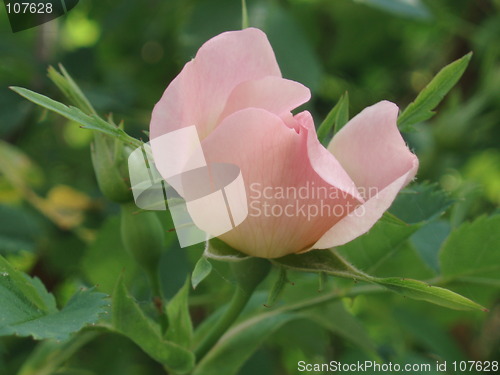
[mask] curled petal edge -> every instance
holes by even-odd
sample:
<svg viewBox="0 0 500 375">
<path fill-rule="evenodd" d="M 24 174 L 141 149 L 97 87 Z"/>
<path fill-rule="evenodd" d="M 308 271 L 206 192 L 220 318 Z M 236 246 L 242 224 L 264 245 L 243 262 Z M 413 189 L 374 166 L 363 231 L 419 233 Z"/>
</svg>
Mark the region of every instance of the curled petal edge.
<svg viewBox="0 0 500 375">
<path fill-rule="evenodd" d="M 406 172 L 383 189 L 376 195 L 368 200 L 338 222 L 330 229 L 311 247 L 303 252 L 315 249 L 325 249 L 345 244 L 351 241 L 369 231 L 374 224 L 381 218 L 383 214 L 391 205 L 399 191 L 413 179 L 418 169 L 418 158 L 414 156 L 412 167 Z"/>
</svg>

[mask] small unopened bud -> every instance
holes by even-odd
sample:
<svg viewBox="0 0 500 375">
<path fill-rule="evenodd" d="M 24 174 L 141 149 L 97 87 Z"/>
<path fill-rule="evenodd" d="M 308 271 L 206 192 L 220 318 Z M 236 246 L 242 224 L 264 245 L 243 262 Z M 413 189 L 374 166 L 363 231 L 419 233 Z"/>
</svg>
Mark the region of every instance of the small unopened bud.
<svg viewBox="0 0 500 375">
<path fill-rule="evenodd" d="M 129 183 L 129 179 L 127 165 L 127 159 L 128 155 L 132 150 L 121 142 L 110 136 L 95 132 L 91 150 L 91 156 L 98 184 L 101 191 L 106 198 L 114 202 L 120 203 L 132 201 L 133 197 Z"/>
</svg>

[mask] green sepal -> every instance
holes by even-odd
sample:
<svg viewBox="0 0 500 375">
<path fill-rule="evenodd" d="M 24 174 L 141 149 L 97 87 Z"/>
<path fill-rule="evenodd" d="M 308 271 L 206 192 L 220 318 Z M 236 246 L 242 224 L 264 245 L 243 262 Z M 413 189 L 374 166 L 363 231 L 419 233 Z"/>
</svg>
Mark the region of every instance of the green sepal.
<svg viewBox="0 0 500 375">
<path fill-rule="evenodd" d="M 233 248 L 225 243 L 221 240 L 217 238 L 212 238 L 206 242 L 204 256 L 216 260 L 230 262 L 236 262 L 246 260 L 251 257 Z"/>
<path fill-rule="evenodd" d="M 193 289 L 196 289 L 199 284 L 207 277 L 208 277 L 212 270 L 212 265 L 208 259 L 204 256 L 201 256 L 199 260 L 198 260 L 192 273 L 191 281 Z"/>
</svg>

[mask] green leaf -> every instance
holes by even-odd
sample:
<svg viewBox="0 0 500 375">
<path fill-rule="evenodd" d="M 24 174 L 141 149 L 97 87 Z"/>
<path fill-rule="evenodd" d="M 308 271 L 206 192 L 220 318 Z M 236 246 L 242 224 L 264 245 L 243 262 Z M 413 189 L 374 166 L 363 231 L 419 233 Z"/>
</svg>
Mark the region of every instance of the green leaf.
<svg viewBox="0 0 500 375">
<path fill-rule="evenodd" d="M 221 261 L 232 262 L 238 261 L 242 261 L 250 258 L 250 256 L 244 254 L 228 245 L 219 239 L 217 238 L 212 238 L 206 242 L 206 245 L 204 253 L 205 257 Z"/>
<path fill-rule="evenodd" d="M 472 51 L 466 55 L 443 68 L 419 94 L 415 100 L 402 112 L 398 119 L 398 125 L 401 130 L 406 131 L 410 130 L 414 124 L 427 120 L 435 115 L 433 111 L 438 105 L 449 91 L 454 87 L 465 71 L 469 63 L 472 56 Z"/>
<path fill-rule="evenodd" d="M 9 138 L 14 132 L 19 131 L 26 122 L 31 112 L 29 103 L 23 100 L 16 95 L 5 90 L 0 90 L 0 100 L 3 108 L 7 108 L 10 110 L 4 110 L 0 112 L 0 124 L 3 124 L 0 128 L 0 137 L 4 139 Z"/>
<path fill-rule="evenodd" d="M 191 279 L 192 281 L 192 285 L 193 289 L 196 289 L 199 284 L 211 273 L 212 269 L 212 265 L 208 259 L 204 256 L 201 256 L 199 260 L 197 262 L 193 271 Z"/>
<path fill-rule="evenodd" d="M 130 255 L 125 249 L 121 241 L 120 228 L 120 219 L 116 216 L 109 216 L 101 226 L 96 234 L 96 238 L 86 250 L 81 263 L 84 275 L 91 283 L 99 285 L 99 289 L 107 293 L 111 294 L 116 286 L 118 279 L 123 275 L 125 282 L 136 280 L 141 277 L 140 270 Z M 124 268 L 127 272 L 123 273 Z"/>
<path fill-rule="evenodd" d="M 421 258 L 431 268 L 436 272 L 440 272 L 439 263 L 439 251 L 444 241 L 449 235 L 451 231 L 451 227 L 449 222 L 444 220 L 437 220 L 426 224 L 425 226 L 420 229 L 411 237 L 410 241 L 413 246 Z"/>
<path fill-rule="evenodd" d="M 306 316 L 324 328 L 348 340 L 368 353 L 375 354 L 376 352 L 376 346 L 365 328 L 358 319 L 345 309 L 343 302 L 340 301 L 326 306 L 321 306 L 315 309 L 312 309 L 306 313 Z"/>
<path fill-rule="evenodd" d="M 52 374 L 56 371 L 83 346 L 87 344 L 99 335 L 99 332 L 87 332 L 73 336 L 68 340 L 60 342 L 51 340 L 40 342 L 30 354 L 28 358 L 24 361 L 22 366 L 16 375 L 37 375 Z"/>
<path fill-rule="evenodd" d="M 484 310 L 484 307 L 458 294 L 443 288 L 432 286 L 421 281 L 394 277 L 384 278 L 373 277 L 357 269 L 346 261 L 342 256 L 334 250 L 317 250 L 308 252 L 304 254 L 286 256 L 282 258 L 274 259 L 273 262 L 285 267 L 300 271 L 311 272 L 323 272 L 335 276 L 374 283 L 383 286 L 388 289 L 413 299 L 426 301 L 450 308 L 460 310 Z"/>
<path fill-rule="evenodd" d="M 188 301 L 190 285 L 189 277 L 183 286 L 167 305 L 166 310 L 169 326 L 164 338 L 185 348 L 189 348 L 191 344 L 193 336 L 193 328 L 189 310 L 189 301 Z"/>
<path fill-rule="evenodd" d="M 389 258 L 393 257 L 397 252 L 401 250 L 401 246 L 421 227 L 418 225 L 412 225 L 396 222 L 390 218 L 384 217 L 376 223 L 368 233 L 338 248 L 338 253 L 350 260 L 356 267 L 363 269 L 372 274 L 377 274 L 377 272 Z"/>
<path fill-rule="evenodd" d="M 419 280 L 429 280 L 436 277 L 437 272 L 432 269 L 426 262 L 416 248 L 412 244 L 410 241 L 405 241 L 393 251 L 389 251 L 376 265 L 375 264 L 373 270 L 370 266 L 368 273 L 381 277 L 396 277 L 411 278 Z"/>
<path fill-rule="evenodd" d="M 488 285 L 500 289 L 500 215 L 495 215 L 490 217 L 481 217 L 471 223 L 464 223 L 449 236 L 441 248 L 439 257 L 443 279 L 448 283 L 455 280 Z"/>
<path fill-rule="evenodd" d="M 105 294 L 94 292 L 90 289 L 77 292 L 61 310 L 57 310 L 56 304 L 53 295 L 47 292 L 40 280 L 28 276 L 14 269 L 4 258 L 0 256 L 0 298 L 1 302 L 0 307 L 0 335 L 31 336 L 36 339 L 52 339 L 64 340 L 71 334 L 80 330 L 85 326 L 96 322 L 100 314 L 104 312 L 107 305 Z"/>
<path fill-rule="evenodd" d="M 285 324 L 293 320 L 301 317 L 300 314 L 289 312 L 284 313 L 273 313 L 261 314 L 238 325 L 229 330 L 200 362 L 194 370 L 193 375 L 235 375 L 243 365 L 271 334 L 275 332 Z"/>
<path fill-rule="evenodd" d="M 419 278 L 427 278 L 432 276 L 433 265 L 428 265 L 428 255 L 422 256 L 422 249 L 408 245 L 409 240 L 418 234 L 421 228 L 441 215 L 453 202 L 448 196 L 434 185 L 426 184 L 416 184 L 400 192 L 390 209 L 390 213 L 385 213 L 381 220 L 377 222 L 369 232 L 350 242 L 338 248 L 339 253 L 344 256 L 357 267 L 369 273 L 379 276 L 397 276 Z M 399 263 L 401 266 L 393 267 Z"/>
<path fill-rule="evenodd" d="M 31 252 L 35 249 L 36 243 L 36 238 L 40 231 L 37 223 L 33 217 L 23 209 L 0 204 L 0 221 L 2 224 L 0 227 L 0 254 L 12 253 L 22 251 L 27 251 Z"/>
<path fill-rule="evenodd" d="M 317 134 L 318 138 L 322 144 L 326 147 L 329 143 L 332 137 L 332 129 L 334 129 L 334 133 L 336 133 L 348 122 L 349 118 L 349 97 L 347 91 L 339 100 L 336 105 L 332 108 L 325 119 L 321 124 L 318 129 Z"/>
<path fill-rule="evenodd" d="M 79 87 L 66 70 L 62 64 L 59 64 L 59 67 L 62 73 L 62 74 L 55 69 L 51 66 L 48 69 L 48 76 L 53 82 L 61 91 L 73 104 L 79 108 L 85 113 L 90 115 L 92 114 L 97 115 L 93 107 Z"/>
<path fill-rule="evenodd" d="M 437 322 L 435 317 L 429 317 L 423 320 L 421 311 L 415 311 L 408 308 L 397 308 L 393 310 L 392 318 L 397 324 L 398 328 L 410 334 L 413 342 L 424 352 L 431 353 L 442 360 L 453 361 L 468 360 L 458 345 L 457 341 L 449 331 L 447 326 Z"/>
<path fill-rule="evenodd" d="M 349 96 L 347 90 L 342 96 L 339 101 L 339 106 L 338 111 L 335 118 L 334 134 L 335 134 L 339 131 L 346 125 L 349 120 Z"/>
<path fill-rule="evenodd" d="M 165 366 L 174 372 L 185 374 L 191 371 L 194 366 L 194 357 L 193 353 L 172 342 L 167 341 L 162 338 L 160 328 L 157 324 L 147 317 L 127 291 L 122 279 L 120 279 L 113 294 L 113 328 L 117 331 L 130 339 L 152 358 Z"/>
<path fill-rule="evenodd" d="M 400 192 L 391 206 L 389 211 L 398 218 L 409 224 L 428 222 L 442 215 L 453 203 L 453 202 L 444 191 L 440 190 L 436 184 L 422 183 L 424 184 L 414 184 Z"/>
<path fill-rule="evenodd" d="M 107 122 L 95 115 L 87 115 L 78 108 L 71 106 L 67 106 L 50 98 L 27 89 L 19 87 L 11 87 L 12 90 L 34 103 L 40 106 L 56 113 L 68 119 L 81 124 L 83 128 L 99 131 L 119 139 L 125 143 L 139 147 L 143 144 L 138 140 L 129 136 L 121 129 Z"/>
<path fill-rule="evenodd" d="M 41 313 L 54 313 L 57 311 L 56 304 L 54 297 L 46 291 L 39 279 L 30 277 L 23 273 L 14 269 L 6 259 L 0 256 L 0 289 L 3 295 L 11 294 L 15 300 L 25 300 L 19 307 L 28 305 L 35 309 Z M 7 309 L 18 307 L 14 302 L 10 303 L 1 303 L 0 308 Z M 2 301 L 8 301 L 8 297 L 0 299 Z M 32 312 L 28 310 L 27 313 Z"/>
<path fill-rule="evenodd" d="M 334 302 L 345 296 L 349 296 L 353 297 L 361 294 L 374 293 L 379 293 L 381 288 L 374 286 L 362 286 L 351 288 L 348 292 L 344 293 L 337 291 L 332 292 L 313 297 L 302 301 L 265 312 L 249 318 L 237 324 L 228 330 L 208 353 L 200 362 L 194 370 L 193 375 L 210 375 L 214 374 L 235 375 L 250 356 L 261 346 L 264 341 L 281 327 L 287 323 L 297 319 L 308 318 L 307 314 L 302 313 L 303 310 L 310 309 L 322 304 Z"/>
<path fill-rule="evenodd" d="M 406 297 L 418 300 L 422 300 L 453 309 L 460 310 L 478 310 L 487 311 L 484 307 L 474 302 L 469 299 L 451 291 L 440 287 L 433 286 L 418 280 L 399 278 L 373 278 L 373 282 L 383 286 L 393 291 Z"/>
</svg>

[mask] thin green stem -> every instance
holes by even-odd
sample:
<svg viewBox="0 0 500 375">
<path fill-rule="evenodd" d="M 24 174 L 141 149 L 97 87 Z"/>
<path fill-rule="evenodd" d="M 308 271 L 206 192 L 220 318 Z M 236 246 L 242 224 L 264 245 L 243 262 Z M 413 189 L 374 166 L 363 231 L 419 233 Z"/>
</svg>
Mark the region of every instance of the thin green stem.
<svg viewBox="0 0 500 375">
<path fill-rule="evenodd" d="M 252 292 L 243 290 L 241 287 L 237 286 L 229 305 L 227 309 L 209 333 L 205 337 L 194 351 L 197 361 L 200 361 L 204 356 L 219 339 L 227 330 L 237 318 L 246 305 L 252 294 Z"/>
<path fill-rule="evenodd" d="M 298 302 L 275 310 L 269 313 L 280 313 L 290 311 L 296 311 L 319 306 L 320 305 L 326 303 L 330 303 L 338 300 L 344 298 L 348 298 L 353 297 L 364 294 L 370 294 L 375 293 L 388 292 L 388 290 L 380 286 L 376 285 L 364 285 L 356 287 L 344 292 L 335 291 L 307 300 Z"/>
<path fill-rule="evenodd" d="M 243 0 L 241 1 L 242 5 L 242 29 L 248 28 L 249 26 L 248 12 L 247 9 L 246 0 Z"/>
<path fill-rule="evenodd" d="M 383 293 L 388 292 L 388 290 L 379 286 L 373 285 L 365 285 L 363 286 L 355 287 L 347 291 L 336 291 L 324 294 L 324 295 L 278 308 L 265 313 L 263 313 L 248 319 L 236 325 L 226 332 L 222 340 L 229 340 L 231 336 L 237 335 L 242 331 L 251 327 L 258 325 L 263 321 L 276 315 L 299 311 L 319 306 L 323 304 L 331 303 L 339 300 L 343 298 L 376 293 Z"/>
</svg>

